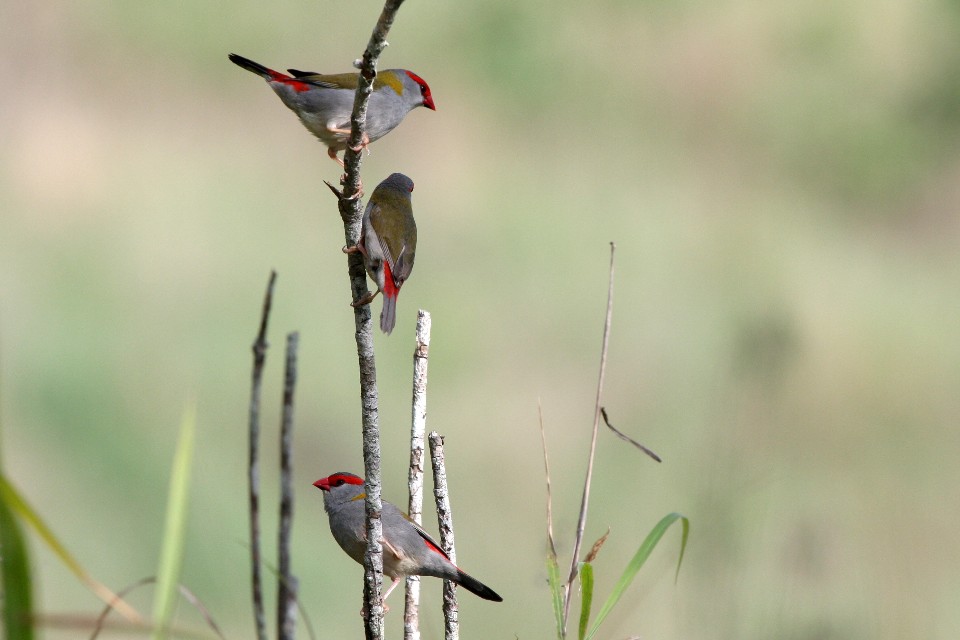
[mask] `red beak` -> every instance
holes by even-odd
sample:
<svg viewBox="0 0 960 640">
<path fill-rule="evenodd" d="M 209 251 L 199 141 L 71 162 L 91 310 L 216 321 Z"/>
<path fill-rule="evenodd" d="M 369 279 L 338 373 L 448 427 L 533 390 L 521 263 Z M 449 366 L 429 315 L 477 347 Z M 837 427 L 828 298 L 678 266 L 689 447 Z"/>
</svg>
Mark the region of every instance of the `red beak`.
<svg viewBox="0 0 960 640">
<path fill-rule="evenodd" d="M 329 491 L 331 487 L 329 482 L 329 478 L 325 477 L 325 478 L 320 479 L 313 483 L 313 487 L 314 486 L 324 491 Z"/>
</svg>

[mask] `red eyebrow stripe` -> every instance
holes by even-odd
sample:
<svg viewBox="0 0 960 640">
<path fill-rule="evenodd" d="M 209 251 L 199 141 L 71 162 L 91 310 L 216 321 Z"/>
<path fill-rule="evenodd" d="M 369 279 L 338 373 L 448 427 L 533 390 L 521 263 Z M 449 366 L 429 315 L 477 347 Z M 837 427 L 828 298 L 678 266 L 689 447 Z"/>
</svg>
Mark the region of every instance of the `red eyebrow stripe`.
<svg viewBox="0 0 960 640">
<path fill-rule="evenodd" d="M 406 71 L 406 74 L 412 79 L 419 84 L 426 84 L 424 80 L 416 74 L 410 71 Z"/>
</svg>

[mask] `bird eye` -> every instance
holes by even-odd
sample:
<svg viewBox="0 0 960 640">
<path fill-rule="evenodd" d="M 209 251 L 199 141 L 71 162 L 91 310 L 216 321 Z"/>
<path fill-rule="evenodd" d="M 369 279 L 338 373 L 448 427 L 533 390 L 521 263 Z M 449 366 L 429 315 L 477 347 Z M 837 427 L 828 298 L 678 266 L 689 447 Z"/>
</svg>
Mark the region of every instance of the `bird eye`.
<svg viewBox="0 0 960 640">
<path fill-rule="evenodd" d="M 334 482 L 334 486 L 338 487 L 343 485 L 345 481 L 341 477 Z"/>
</svg>

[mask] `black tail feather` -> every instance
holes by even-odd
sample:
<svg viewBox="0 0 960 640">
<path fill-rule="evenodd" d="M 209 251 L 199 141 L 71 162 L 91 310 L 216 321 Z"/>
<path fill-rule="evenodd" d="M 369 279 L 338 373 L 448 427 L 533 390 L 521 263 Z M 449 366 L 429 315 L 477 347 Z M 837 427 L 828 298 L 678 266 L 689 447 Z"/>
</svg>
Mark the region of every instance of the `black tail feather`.
<svg viewBox="0 0 960 640">
<path fill-rule="evenodd" d="M 458 574 L 457 583 L 472 593 L 484 599 L 497 602 L 502 602 L 502 597 L 490 588 L 466 573 L 458 569 Z"/>
<path fill-rule="evenodd" d="M 287 69 L 288 73 L 297 78 L 309 77 L 310 76 L 321 75 L 317 72 L 309 71 L 303 71 L 295 69 Z"/>
<path fill-rule="evenodd" d="M 238 55 L 231 53 L 228 57 L 233 63 L 253 73 L 255 73 L 269 79 L 271 76 L 271 70 L 260 64 Z"/>
</svg>

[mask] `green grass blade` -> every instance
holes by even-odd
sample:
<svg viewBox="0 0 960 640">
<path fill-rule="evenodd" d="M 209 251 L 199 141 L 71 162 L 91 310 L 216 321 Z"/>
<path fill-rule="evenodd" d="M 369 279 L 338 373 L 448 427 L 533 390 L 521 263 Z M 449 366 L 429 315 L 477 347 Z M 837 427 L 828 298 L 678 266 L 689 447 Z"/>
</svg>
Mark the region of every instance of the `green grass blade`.
<svg viewBox="0 0 960 640">
<path fill-rule="evenodd" d="M 683 525 L 682 539 L 677 571 L 679 571 L 688 538 L 689 528 L 689 519 L 682 515 L 677 513 L 671 513 L 660 520 L 647 536 L 630 562 L 625 569 L 620 579 L 600 611 L 586 639 L 593 638 L 601 624 L 620 599 L 669 527 L 679 519 Z"/>
<path fill-rule="evenodd" d="M 6 492 L 0 500 L 0 593 L 2 604 L 2 626 L 6 640 L 30 640 L 34 637 L 32 623 L 32 586 L 27 549 L 19 526 L 6 500 Z"/>
<path fill-rule="evenodd" d="M 562 600 L 563 596 L 558 564 L 556 555 L 550 554 L 547 560 L 548 583 L 550 588 L 558 639 L 563 638 L 563 622 L 562 613 L 563 605 Z"/>
<path fill-rule="evenodd" d="M 0 498 L 12 511 L 17 513 L 26 523 L 30 525 L 68 569 L 84 582 L 88 580 L 88 575 L 81 565 L 69 552 L 41 518 L 26 501 L 13 485 L 8 482 L 5 476 L 0 476 Z"/>
<path fill-rule="evenodd" d="M 25 523 L 31 527 L 40 538 L 72 573 L 106 603 L 111 603 L 119 613 L 132 622 L 142 622 L 141 616 L 123 600 L 118 598 L 111 590 L 90 576 L 82 566 L 69 552 L 39 515 L 29 504 L 14 486 L 0 473 L 0 500 Z"/>
<path fill-rule="evenodd" d="M 153 608 L 154 622 L 153 640 L 159 640 L 167 636 L 174 611 L 178 592 L 180 571 L 182 563 L 188 503 L 190 478 L 190 468 L 193 455 L 196 415 L 196 406 L 189 406 L 185 411 L 181 422 L 177 448 L 173 459 L 162 548 L 157 573 L 157 583 Z"/>
<path fill-rule="evenodd" d="M 584 562 L 580 564 L 579 573 L 581 588 L 581 606 L 578 636 L 579 640 L 584 640 L 586 635 L 587 628 L 589 621 L 592 604 L 593 588 L 594 584 L 593 575 L 592 564 L 588 562 Z"/>
</svg>

